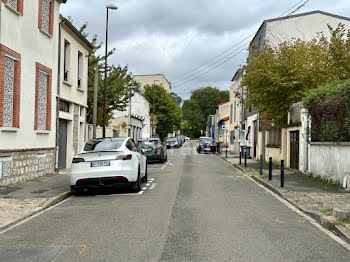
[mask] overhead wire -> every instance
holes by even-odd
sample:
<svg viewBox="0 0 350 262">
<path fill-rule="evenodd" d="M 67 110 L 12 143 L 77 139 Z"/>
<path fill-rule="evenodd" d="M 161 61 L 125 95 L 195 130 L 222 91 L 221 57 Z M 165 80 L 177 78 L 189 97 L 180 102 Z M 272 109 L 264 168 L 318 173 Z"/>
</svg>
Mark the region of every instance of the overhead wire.
<svg viewBox="0 0 350 262">
<path fill-rule="evenodd" d="M 175 77 L 172 81 L 174 81 L 194 71 L 211 62 L 217 58 L 225 54 L 243 42 L 249 39 L 256 34 L 256 33 L 257 32 L 253 33 L 243 39 L 229 48 L 225 50 L 211 59 L 202 63 L 198 66 L 187 72 Z M 302 0 L 297 3 L 281 14 L 278 18 L 281 17 L 297 6 L 301 3 L 305 1 L 306 0 Z"/>
<path fill-rule="evenodd" d="M 206 67 L 203 67 L 204 65 L 215 60 L 217 58 L 221 56 L 231 50 L 235 47 L 249 39 L 251 39 L 249 38 L 257 33 L 256 31 L 254 34 L 252 34 L 239 42 L 232 47 L 226 50 L 212 59 L 207 62 L 203 63 L 199 66 L 184 74 L 181 75 L 184 76 L 202 67 L 204 68 L 201 69 L 196 73 L 186 77 L 178 82 L 180 82 L 179 84 L 175 84 L 172 88 L 175 88 L 197 79 L 202 76 L 210 72 L 221 65 L 225 63 L 243 51 L 248 47 L 246 42 L 243 47 L 242 45 L 235 50 L 229 54 L 226 55 L 226 57 L 221 58 L 213 63 Z M 278 17 L 279 18 L 283 16 L 284 14 L 288 12 L 296 6 L 298 6 L 295 10 L 291 11 L 285 18 L 286 18 L 293 14 L 308 3 L 311 0 L 303 0 L 294 5 Z M 271 29 L 272 30 L 282 23 L 285 19 L 282 20 L 276 23 L 269 29 L 267 31 L 268 33 Z M 202 74 L 201 71 L 206 71 Z M 300 5 L 298 4 L 303 3 Z M 187 81 L 185 80 L 190 79 Z"/>
</svg>

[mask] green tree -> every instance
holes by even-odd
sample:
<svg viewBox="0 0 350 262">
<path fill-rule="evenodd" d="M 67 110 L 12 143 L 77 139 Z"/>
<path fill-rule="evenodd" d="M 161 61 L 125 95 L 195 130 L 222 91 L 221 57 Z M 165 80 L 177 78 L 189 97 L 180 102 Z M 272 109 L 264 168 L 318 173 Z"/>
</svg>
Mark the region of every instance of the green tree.
<svg viewBox="0 0 350 262">
<path fill-rule="evenodd" d="M 197 137 L 201 135 L 201 130 L 205 130 L 206 126 L 207 116 L 214 114 L 218 104 L 225 102 L 229 100 L 229 91 L 222 91 L 216 88 L 208 86 L 209 87 L 200 88 L 192 91 L 190 99 L 184 101 L 182 108 L 184 123 L 184 133 L 192 137 Z"/>
<path fill-rule="evenodd" d="M 131 97 L 137 84 L 133 81 L 131 73 L 129 72 L 127 66 L 124 67 L 112 65 L 107 66 L 107 91 L 106 102 L 107 106 L 106 110 L 107 118 L 107 124 L 113 116 L 113 110 L 125 110 L 130 97 Z M 95 34 L 91 41 L 93 47 L 89 53 L 88 80 L 88 98 L 87 121 L 92 124 L 93 112 L 94 80 L 95 78 L 95 67 L 98 71 L 98 85 L 97 108 L 97 125 L 103 125 L 103 107 L 104 85 L 104 66 L 105 56 L 96 55 L 98 51 L 101 47 L 102 43 L 99 43 Z M 86 37 L 88 37 L 88 33 L 86 33 L 87 23 L 84 23 L 80 29 L 80 32 Z M 115 49 L 111 49 L 107 55 L 107 57 L 111 56 L 114 53 Z"/>
<path fill-rule="evenodd" d="M 155 115 L 156 128 L 156 132 L 163 141 L 169 132 L 170 133 L 175 130 L 180 128 L 182 117 L 182 113 L 177 100 L 170 94 L 166 92 L 166 90 L 160 85 L 147 85 L 143 88 L 145 89 L 144 95 L 147 100 L 150 103 L 151 119 L 153 111 Z"/>
<path fill-rule="evenodd" d="M 274 122 L 276 126 L 282 126 L 287 124 L 287 113 L 291 105 L 296 102 L 300 102 L 305 95 L 312 90 L 322 85 L 336 81 L 346 79 L 350 77 L 350 39 L 344 36 L 350 36 L 348 31 L 341 24 L 335 29 L 329 26 L 329 30 L 331 37 L 326 37 L 322 34 L 308 42 L 296 39 L 282 43 L 276 47 L 271 47 L 267 41 L 263 50 L 259 50 L 254 45 L 250 47 L 250 55 L 244 68 L 245 72 L 242 85 L 247 87 L 247 98 L 245 102 L 246 106 L 253 105 L 260 112 L 265 112 L 266 119 Z"/>
</svg>

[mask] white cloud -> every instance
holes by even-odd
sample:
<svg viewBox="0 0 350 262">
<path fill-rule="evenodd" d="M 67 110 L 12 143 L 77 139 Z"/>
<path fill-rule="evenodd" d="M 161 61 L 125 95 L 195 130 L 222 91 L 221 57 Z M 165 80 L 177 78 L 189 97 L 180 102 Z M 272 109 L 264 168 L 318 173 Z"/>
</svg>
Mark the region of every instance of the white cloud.
<svg viewBox="0 0 350 262">
<path fill-rule="evenodd" d="M 88 30 L 91 35 L 97 34 L 100 41 L 104 41 L 105 25 L 105 4 L 114 3 L 120 8 L 116 11 L 110 11 L 109 38 L 109 48 L 115 47 L 117 51 L 109 61 L 115 64 L 128 65 L 131 72 L 136 74 L 163 73 L 175 86 L 183 83 L 178 79 L 174 81 L 175 77 L 187 72 L 197 66 L 202 62 L 210 59 L 256 31 L 264 19 L 277 17 L 299 1 L 259 0 L 234 1 L 230 0 L 176 0 L 171 1 L 147 0 L 107 1 L 93 0 L 70 0 L 60 8 L 63 16 L 72 16 L 76 27 L 81 26 L 84 22 L 88 21 Z M 240 64 L 245 64 L 245 52 L 238 55 L 208 74 L 182 86 L 175 87 L 174 91 L 185 98 L 189 97 L 190 91 L 196 88 L 209 85 L 216 86 L 222 89 L 228 89 L 230 85 L 230 80 Z M 335 1 L 331 0 L 311 1 L 300 12 L 315 10 L 320 10 L 345 16 L 350 13 L 350 2 L 346 0 Z"/>
</svg>

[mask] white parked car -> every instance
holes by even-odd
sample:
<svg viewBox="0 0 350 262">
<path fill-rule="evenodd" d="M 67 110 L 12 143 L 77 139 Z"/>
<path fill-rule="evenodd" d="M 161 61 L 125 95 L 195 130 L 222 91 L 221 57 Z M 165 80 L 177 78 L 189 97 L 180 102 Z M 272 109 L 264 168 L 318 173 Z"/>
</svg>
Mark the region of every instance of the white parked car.
<svg viewBox="0 0 350 262">
<path fill-rule="evenodd" d="M 141 191 L 141 182 L 147 182 L 147 165 L 146 158 L 142 153 L 137 151 L 137 146 L 133 139 L 129 138 L 109 138 L 93 139 L 89 140 L 85 143 L 81 152 L 73 158 L 70 174 L 70 180 L 71 192 L 75 194 L 83 193 L 84 189 L 99 187 L 109 187 L 128 184 L 136 191 Z"/>
</svg>

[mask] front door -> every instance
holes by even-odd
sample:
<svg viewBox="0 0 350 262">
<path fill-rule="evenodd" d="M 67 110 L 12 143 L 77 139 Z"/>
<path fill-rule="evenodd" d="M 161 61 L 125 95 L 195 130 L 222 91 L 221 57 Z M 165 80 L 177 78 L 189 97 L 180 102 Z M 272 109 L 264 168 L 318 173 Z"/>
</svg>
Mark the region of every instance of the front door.
<svg viewBox="0 0 350 262">
<path fill-rule="evenodd" d="M 297 169 L 299 169 L 299 131 L 291 131 L 290 134 L 290 168 Z"/>
<path fill-rule="evenodd" d="M 59 119 L 59 139 L 58 144 L 59 148 L 58 163 L 58 168 L 61 169 L 65 169 L 66 167 L 67 148 L 67 120 L 61 119 Z"/>
</svg>

